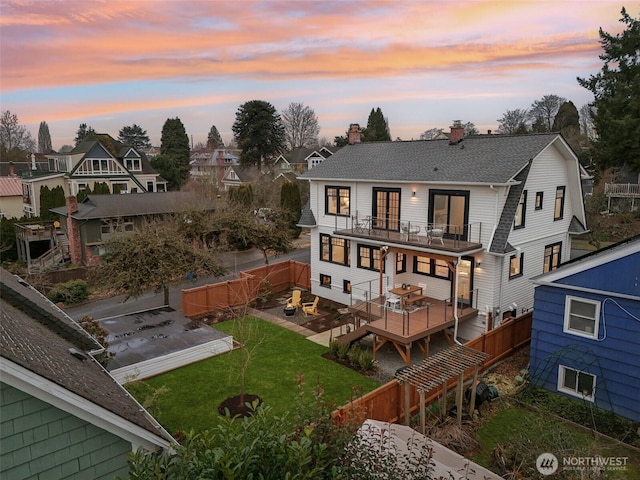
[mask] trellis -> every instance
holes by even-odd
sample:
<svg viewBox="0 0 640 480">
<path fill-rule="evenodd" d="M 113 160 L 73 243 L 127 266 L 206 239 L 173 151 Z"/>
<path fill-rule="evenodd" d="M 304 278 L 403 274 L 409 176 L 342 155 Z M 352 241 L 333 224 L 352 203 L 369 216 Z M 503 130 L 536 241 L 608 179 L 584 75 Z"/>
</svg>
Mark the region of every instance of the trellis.
<svg viewBox="0 0 640 480">
<path fill-rule="evenodd" d="M 414 365 L 402 368 L 397 371 L 395 376 L 399 383 L 404 384 L 405 388 L 405 401 L 404 412 L 405 424 L 409 426 L 410 414 L 410 386 L 415 387 L 419 395 L 421 432 L 425 434 L 425 393 L 437 387 L 442 384 L 442 402 L 441 406 L 442 416 L 446 415 L 447 382 L 457 376 L 457 392 L 456 396 L 457 416 L 457 422 L 461 425 L 462 417 L 462 407 L 464 372 L 470 368 L 474 369 L 472 385 L 476 385 L 479 367 L 490 355 L 486 353 L 477 351 L 461 345 L 454 345 Z M 475 405 L 475 397 L 476 389 L 472 388 L 470 411 L 473 412 Z"/>
</svg>

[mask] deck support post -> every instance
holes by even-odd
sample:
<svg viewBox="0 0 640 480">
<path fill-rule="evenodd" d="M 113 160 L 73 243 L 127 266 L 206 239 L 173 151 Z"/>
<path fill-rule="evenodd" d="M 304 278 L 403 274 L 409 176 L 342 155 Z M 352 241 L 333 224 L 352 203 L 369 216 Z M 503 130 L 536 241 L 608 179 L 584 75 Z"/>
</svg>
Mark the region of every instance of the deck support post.
<svg viewBox="0 0 640 480">
<path fill-rule="evenodd" d="M 471 387 L 472 391 L 470 399 L 469 413 L 470 413 L 471 418 L 473 418 L 474 410 L 475 410 L 476 392 L 476 386 L 478 371 L 478 365 L 476 365 L 474 369 L 474 372 Z"/>
<path fill-rule="evenodd" d="M 405 425 L 408 426 L 410 425 L 410 384 L 407 382 L 404 383 L 405 387 L 404 410 L 404 417 Z"/>
<path fill-rule="evenodd" d="M 420 431 L 424 436 L 425 432 L 425 416 L 426 418 L 425 411 L 425 394 L 423 390 L 419 390 L 420 412 L 420 427 L 421 429 Z"/>
<path fill-rule="evenodd" d="M 447 405 L 447 381 L 444 381 L 442 385 L 442 391 L 441 412 L 441 418 L 445 417 L 447 413 L 446 411 Z"/>
<path fill-rule="evenodd" d="M 462 410 L 463 388 L 463 377 L 464 373 L 462 372 L 458 375 L 457 388 L 457 397 L 456 401 L 457 413 L 457 417 L 456 419 L 459 426 L 462 422 Z"/>
</svg>

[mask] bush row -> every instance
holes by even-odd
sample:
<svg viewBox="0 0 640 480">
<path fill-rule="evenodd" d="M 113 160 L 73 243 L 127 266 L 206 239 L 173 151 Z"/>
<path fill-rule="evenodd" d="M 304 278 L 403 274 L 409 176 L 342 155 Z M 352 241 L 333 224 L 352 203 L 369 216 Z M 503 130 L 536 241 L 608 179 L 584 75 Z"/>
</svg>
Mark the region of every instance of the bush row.
<svg viewBox="0 0 640 480">
<path fill-rule="evenodd" d="M 351 365 L 360 367 L 364 371 L 369 371 L 373 369 L 374 365 L 373 355 L 369 350 L 363 349 L 357 344 L 352 345 L 346 344 L 340 344 L 334 339 L 329 346 L 329 354 L 341 360 L 349 362 Z"/>
</svg>

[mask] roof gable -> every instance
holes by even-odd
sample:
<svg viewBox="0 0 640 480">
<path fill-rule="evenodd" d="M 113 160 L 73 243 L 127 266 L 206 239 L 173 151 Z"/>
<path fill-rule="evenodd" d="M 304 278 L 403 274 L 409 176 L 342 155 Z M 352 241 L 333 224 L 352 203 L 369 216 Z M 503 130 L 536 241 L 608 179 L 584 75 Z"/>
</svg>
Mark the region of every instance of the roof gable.
<svg viewBox="0 0 640 480">
<path fill-rule="evenodd" d="M 572 286 L 588 289 L 593 289 L 633 296 L 640 300 L 640 284 L 638 280 L 638 272 L 640 272 L 640 234 L 605 248 L 571 260 L 561 265 L 556 270 L 531 278 L 535 284 L 552 284 Z"/>
</svg>

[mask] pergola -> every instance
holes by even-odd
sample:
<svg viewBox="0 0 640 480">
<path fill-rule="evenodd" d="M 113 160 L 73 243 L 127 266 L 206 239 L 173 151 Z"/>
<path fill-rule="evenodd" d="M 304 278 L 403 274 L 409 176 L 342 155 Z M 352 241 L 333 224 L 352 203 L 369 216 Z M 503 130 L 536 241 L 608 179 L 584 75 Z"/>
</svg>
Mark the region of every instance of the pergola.
<svg viewBox="0 0 640 480">
<path fill-rule="evenodd" d="M 479 366 L 491 355 L 461 345 L 454 345 L 414 365 L 400 369 L 396 372 L 395 377 L 399 383 L 405 385 L 405 401 L 404 412 L 405 424 L 409 426 L 410 416 L 410 386 L 414 386 L 419 393 L 421 434 L 425 432 L 425 393 L 437 387 L 442 385 L 442 399 L 441 410 L 442 416 L 446 415 L 447 382 L 452 378 L 458 376 L 456 401 L 457 411 L 457 421 L 460 425 L 462 418 L 462 408 L 464 373 L 469 368 L 474 367 L 472 385 L 476 384 Z M 472 388 L 470 411 L 473 412 L 475 405 L 475 397 L 476 389 Z"/>
</svg>

